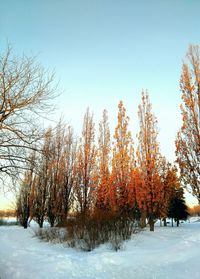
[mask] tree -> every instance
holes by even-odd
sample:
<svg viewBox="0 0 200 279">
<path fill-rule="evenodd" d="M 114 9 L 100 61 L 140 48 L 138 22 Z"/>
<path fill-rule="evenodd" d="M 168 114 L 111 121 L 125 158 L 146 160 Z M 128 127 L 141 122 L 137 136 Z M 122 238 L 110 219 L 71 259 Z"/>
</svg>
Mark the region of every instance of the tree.
<svg viewBox="0 0 200 279">
<path fill-rule="evenodd" d="M 132 163 L 132 169 L 130 175 L 130 180 L 128 186 L 128 199 L 127 201 L 129 210 L 131 211 L 133 217 L 139 222 L 141 219 L 141 211 L 138 205 L 137 196 L 137 189 L 141 187 L 142 183 L 141 173 L 136 165 Z"/>
<path fill-rule="evenodd" d="M 177 188 L 172 198 L 169 206 L 168 215 L 169 218 L 172 218 L 172 227 L 173 225 L 173 220 L 174 218 L 177 223 L 177 226 L 179 226 L 180 220 L 186 220 L 189 214 L 187 208 L 186 203 L 185 205 L 184 193 L 183 189 L 180 187 L 178 190 Z"/>
<path fill-rule="evenodd" d="M 76 156 L 76 142 L 74 141 L 72 128 L 70 126 L 66 129 L 65 125 L 62 125 L 61 120 L 56 127 L 54 132 L 50 127 L 46 131 L 42 148 L 42 152 L 37 153 L 37 157 L 33 162 L 35 167 L 32 181 L 29 187 L 25 185 L 19 195 L 21 199 L 25 189 L 30 189 L 27 194 L 31 193 L 31 202 L 28 203 L 29 207 L 30 217 L 34 219 L 38 223 L 40 227 L 43 227 L 43 223 L 46 216 L 51 226 L 54 226 L 55 222 L 60 223 L 66 219 L 68 212 L 72 206 L 73 198 L 72 192 L 75 178 L 74 171 Z"/>
<path fill-rule="evenodd" d="M 76 166 L 76 184 L 74 189 L 75 193 L 76 201 L 80 211 L 84 216 L 88 211 L 92 205 L 94 198 L 94 193 L 96 190 L 96 184 L 95 177 L 97 173 L 96 164 L 96 157 L 97 153 L 96 148 L 94 141 L 95 132 L 94 128 L 93 115 L 90 114 L 89 107 L 85 114 L 83 123 L 82 136 L 81 142 L 78 149 L 77 159 Z"/>
<path fill-rule="evenodd" d="M 107 112 L 108 111 L 104 110 L 102 119 L 99 125 L 98 154 L 98 160 L 99 176 L 97 194 L 97 207 L 101 209 L 110 209 L 109 189 L 110 175 L 110 169 L 109 171 L 110 163 L 110 153 L 111 149 L 110 142 L 110 132 L 108 122 L 108 117 Z"/>
<path fill-rule="evenodd" d="M 72 208 L 74 199 L 74 194 L 73 194 L 75 183 L 75 169 L 77 153 L 77 140 L 74 139 L 73 130 L 71 126 L 68 126 L 65 132 L 64 139 L 64 144 L 61 159 L 59 166 L 60 178 L 60 188 L 58 200 L 60 201 L 60 209 L 59 214 L 60 218 L 60 222 L 63 222 L 67 217 L 69 210 Z"/>
<path fill-rule="evenodd" d="M 37 168 L 35 172 L 35 175 L 32 188 L 32 194 L 33 198 L 31 210 L 31 217 L 34 218 L 41 228 L 42 227 L 43 227 L 44 218 L 47 213 L 47 202 L 48 194 L 49 180 L 51 176 L 49 172 L 50 172 L 50 168 L 52 155 L 52 142 L 53 138 L 52 129 L 48 128 L 45 133 L 44 139 L 44 143 L 42 148 L 42 152 L 37 154 L 38 155 L 37 162 Z"/>
<path fill-rule="evenodd" d="M 6 177 L 14 179 L 19 175 L 20 170 L 26 169 L 25 165 L 28 159 L 27 153 L 32 149 L 36 148 L 36 143 L 41 137 L 43 133 L 38 129 L 38 118 L 45 112 L 52 110 L 49 101 L 55 97 L 55 88 L 53 85 L 54 75 L 47 72 L 41 65 L 37 64 L 34 58 L 29 58 L 25 56 L 18 58 L 14 57 L 10 47 L 8 47 L 5 53 L 0 56 L 0 171 L 1 175 L 0 178 L 3 183 Z"/>
<path fill-rule="evenodd" d="M 32 153 L 29 158 L 30 160 L 29 170 L 25 172 L 24 177 L 22 181 L 17 199 L 16 208 L 17 218 L 22 226 L 26 229 L 28 226 L 28 222 L 30 215 L 32 203 L 33 202 L 32 189 L 34 178 L 34 173 L 35 163 L 34 165 L 35 157 L 35 152 L 32 152 Z"/>
<path fill-rule="evenodd" d="M 190 45 L 187 55 L 188 63 L 184 62 L 182 68 L 182 72 L 180 82 L 180 87 L 182 94 L 182 103 L 181 107 L 182 119 L 182 125 L 181 129 L 178 133 L 176 141 L 176 149 L 177 161 L 179 165 L 180 169 L 180 173 L 183 184 L 186 188 L 191 190 L 192 194 L 196 197 L 200 205 L 200 57 L 199 46 Z"/>
<path fill-rule="evenodd" d="M 136 193 L 138 205 L 141 210 L 146 213 L 148 218 L 151 231 L 154 231 L 154 226 L 155 220 L 159 217 L 160 203 L 162 201 L 163 191 L 163 186 L 160 175 L 160 169 L 161 157 L 159 149 L 159 145 L 157 139 L 158 130 L 157 129 L 157 120 L 152 112 L 152 107 L 147 93 L 142 92 L 142 100 L 139 106 L 138 114 L 139 118 L 140 130 L 138 137 L 139 144 L 138 148 L 137 153 L 139 168 L 142 180 L 139 186 L 140 187 L 136 187 Z"/>
<path fill-rule="evenodd" d="M 172 166 L 164 160 L 163 159 L 163 163 L 161 165 L 161 180 L 163 184 L 163 195 L 161 199 L 159 213 L 160 211 L 160 221 L 163 217 L 164 225 L 165 226 L 167 226 L 166 218 L 168 215 L 168 211 L 171 201 L 174 196 L 176 191 L 180 188 L 180 180 L 178 176 L 177 175 L 177 170 L 175 166 Z"/>
<path fill-rule="evenodd" d="M 112 193 L 113 197 L 110 198 L 113 200 L 113 205 L 115 210 L 123 211 L 128 209 L 128 192 L 131 174 L 132 165 L 130 165 L 131 161 L 132 143 L 131 133 L 128 129 L 128 123 L 129 119 L 126 115 L 126 110 L 121 100 L 118 106 L 118 123 L 115 129 L 114 140 L 115 140 L 113 150 L 112 165 L 111 182 L 110 182 L 113 189 Z"/>
<path fill-rule="evenodd" d="M 57 218 L 57 222 L 60 222 L 60 218 L 62 213 L 62 193 L 63 195 L 61 184 L 62 186 L 62 177 L 61 173 L 60 166 L 62 159 L 64 143 L 64 128 L 62 123 L 61 119 L 56 127 L 55 133 L 52 138 L 51 143 L 51 160 L 49 166 L 49 179 L 48 188 L 47 209 L 47 214 L 48 220 L 52 228 L 54 225 Z"/>
</svg>

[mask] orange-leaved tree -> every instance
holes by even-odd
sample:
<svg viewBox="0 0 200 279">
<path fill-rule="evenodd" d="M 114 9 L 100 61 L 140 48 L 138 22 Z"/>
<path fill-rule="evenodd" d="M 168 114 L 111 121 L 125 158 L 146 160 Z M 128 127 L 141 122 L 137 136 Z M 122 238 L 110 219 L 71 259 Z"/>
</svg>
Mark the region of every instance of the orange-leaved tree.
<svg viewBox="0 0 200 279">
<path fill-rule="evenodd" d="M 138 135 L 138 139 L 139 143 L 137 153 L 139 168 L 141 176 L 142 182 L 136 189 L 136 194 L 138 205 L 143 212 L 145 212 L 148 219 L 151 231 L 154 231 L 154 224 L 157 217 L 158 219 L 158 212 L 160 200 L 162 196 L 163 186 L 159 173 L 160 169 L 160 159 L 161 159 L 157 137 L 158 132 L 157 127 L 157 120 L 152 112 L 152 107 L 147 93 L 142 92 L 142 98 L 141 103 L 139 106 L 138 114 L 139 118 L 140 130 Z"/>
<path fill-rule="evenodd" d="M 112 161 L 112 170 L 110 182 L 111 183 L 110 187 L 111 199 L 112 206 L 114 210 L 121 211 L 127 210 L 128 206 L 128 191 L 130 180 L 132 167 L 131 164 L 131 152 L 133 152 L 132 145 L 132 140 L 130 131 L 128 129 L 128 125 L 129 119 L 126 114 L 126 110 L 124 106 L 122 101 L 120 101 L 118 107 L 118 121 L 117 125 L 115 129 L 114 140 L 113 152 Z"/>
<path fill-rule="evenodd" d="M 182 94 L 182 103 L 181 107 L 182 117 L 182 125 L 181 129 L 178 133 L 176 141 L 176 149 L 177 161 L 179 165 L 180 169 L 180 174 L 183 184 L 197 199 L 200 204 L 200 55 L 199 46 L 195 46 L 191 45 L 187 53 L 188 63 L 184 62 L 183 64 L 181 78 L 180 83 L 180 87 Z"/>
<path fill-rule="evenodd" d="M 110 142 L 110 132 L 108 122 L 108 117 L 107 112 L 108 111 L 104 110 L 102 119 L 99 124 L 99 128 L 98 149 L 98 172 L 99 176 L 98 183 L 97 196 L 97 200 L 96 204 L 98 209 L 99 208 L 105 210 L 111 209 L 110 208 L 110 197 L 109 193 L 110 171 L 109 169 L 110 165 L 110 153 L 111 149 Z"/>
</svg>

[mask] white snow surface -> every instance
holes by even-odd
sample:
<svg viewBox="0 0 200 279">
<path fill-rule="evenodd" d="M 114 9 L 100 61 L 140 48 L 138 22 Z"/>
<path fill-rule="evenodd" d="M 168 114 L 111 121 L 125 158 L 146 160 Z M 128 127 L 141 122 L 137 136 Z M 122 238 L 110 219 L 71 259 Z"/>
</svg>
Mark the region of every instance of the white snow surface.
<svg viewBox="0 0 200 279">
<path fill-rule="evenodd" d="M 31 227 L 26 230 L 20 227 L 14 226 L 4 226 L 0 227 L 0 279 L 14 279 L 18 278 L 23 279 L 68 279 L 72 278 L 81 279 L 150 279 L 200 279 L 200 268 L 199 264 L 200 252 L 200 222 L 196 222 L 192 219 L 191 222 L 182 224 L 179 228 L 175 227 L 156 227 L 154 232 L 150 232 L 146 230 L 134 235 L 130 241 L 126 242 L 125 247 L 117 252 L 110 249 L 108 245 L 103 245 L 90 252 L 85 252 L 66 247 L 62 244 L 55 244 L 43 242 L 34 237 Z"/>
</svg>

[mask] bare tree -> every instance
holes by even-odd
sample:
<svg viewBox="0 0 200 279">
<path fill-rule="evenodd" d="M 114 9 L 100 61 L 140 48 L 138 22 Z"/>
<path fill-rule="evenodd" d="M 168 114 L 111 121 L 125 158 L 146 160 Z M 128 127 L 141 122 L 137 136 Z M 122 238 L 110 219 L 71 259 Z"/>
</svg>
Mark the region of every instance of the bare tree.
<svg viewBox="0 0 200 279">
<path fill-rule="evenodd" d="M 41 137 L 41 132 L 38 128 L 38 118 L 45 112 L 53 108 L 51 107 L 49 101 L 55 97 L 55 86 L 53 85 L 54 75 L 45 70 L 40 64 L 37 64 L 35 58 L 29 58 L 25 56 L 18 58 L 14 57 L 9 46 L 4 54 L 0 55 L 0 171 L 1 175 L 0 178 L 3 182 L 5 177 L 17 178 L 20 170 L 26 168 L 24 164 L 27 160 L 30 149 L 34 149 L 33 146 Z"/>
<path fill-rule="evenodd" d="M 182 94 L 182 103 L 181 107 L 182 117 L 182 125 L 181 129 L 178 134 L 176 142 L 176 149 L 177 161 L 180 167 L 180 171 L 181 179 L 185 187 L 187 187 L 197 199 L 200 204 L 200 55 L 199 46 L 194 46 L 190 45 L 187 55 L 188 63 L 183 63 L 181 78 L 180 83 L 180 87 Z"/>
</svg>

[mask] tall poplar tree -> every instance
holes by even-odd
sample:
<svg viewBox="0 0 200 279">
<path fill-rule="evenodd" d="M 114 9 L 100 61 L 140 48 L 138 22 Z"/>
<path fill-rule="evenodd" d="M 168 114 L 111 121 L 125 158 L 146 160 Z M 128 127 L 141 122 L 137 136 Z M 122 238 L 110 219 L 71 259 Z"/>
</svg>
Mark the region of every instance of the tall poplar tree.
<svg viewBox="0 0 200 279">
<path fill-rule="evenodd" d="M 158 219 L 158 213 L 160 200 L 162 196 L 163 187 L 159 173 L 160 171 L 160 157 L 159 145 L 157 139 L 158 132 L 157 125 L 157 120 L 154 115 L 152 111 L 152 106 L 150 102 L 149 97 L 147 93 L 142 92 L 142 99 L 139 108 L 138 112 L 140 129 L 138 137 L 139 144 L 137 152 L 139 166 L 142 182 L 136 189 L 137 200 L 138 204 L 142 211 L 146 213 L 149 223 L 151 231 L 154 231 L 154 224 L 157 217 Z"/>
<path fill-rule="evenodd" d="M 94 193 L 96 185 L 95 177 L 96 173 L 96 148 L 94 140 L 95 140 L 95 129 L 93 120 L 93 116 L 90 112 L 88 108 L 85 114 L 83 123 L 82 136 L 80 145 L 78 150 L 76 168 L 76 179 L 75 192 L 76 202 L 78 206 L 81 213 L 85 215 L 92 205 L 94 197 Z"/>
<path fill-rule="evenodd" d="M 131 167 L 130 165 L 131 161 L 132 141 L 131 134 L 128 128 L 129 117 L 126 114 L 126 110 L 124 106 L 122 101 L 120 101 L 118 107 L 118 121 L 117 125 L 115 129 L 114 140 L 113 152 L 112 161 L 111 186 L 113 188 L 111 192 L 112 196 L 111 198 L 115 209 L 121 211 L 127 210 L 128 204 L 128 190 L 130 181 L 131 173 Z"/>
<path fill-rule="evenodd" d="M 107 111 L 105 110 L 104 109 L 101 122 L 99 124 L 99 128 L 98 149 L 98 162 L 99 172 L 98 170 L 99 176 L 98 182 L 97 199 L 97 207 L 105 210 L 106 209 L 110 209 L 109 187 L 110 177 L 110 169 L 109 171 L 110 163 L 110 153 L 111 149 L 110 140 L 110 132 L 109 128 Z"/>
<path fill-rule="evenodd" d="M 187 61 L 183 63 L 181 76 L 180 83 L 180 87 L 182 94 L 182 102 L 181 106 L 182 120 L 182 125 L 181 129 L 178 133 L 176 141 L 176 149 L 177 161 L 179 165 L 181 178 L 184 186 L 192 192 L 193 196 L 195 196 L 200 204 L 200 55 L 199 46 L 190 45 L 187 55 Z"/>
</svg>

